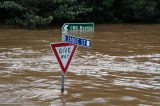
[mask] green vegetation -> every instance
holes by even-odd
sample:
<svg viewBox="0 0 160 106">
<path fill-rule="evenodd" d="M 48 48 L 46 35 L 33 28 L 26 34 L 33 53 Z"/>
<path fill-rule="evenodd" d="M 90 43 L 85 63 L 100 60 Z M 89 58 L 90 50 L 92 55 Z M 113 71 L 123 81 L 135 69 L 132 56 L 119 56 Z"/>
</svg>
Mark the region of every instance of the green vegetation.
<svg viewBox="0 0 160 106">
<path fill-rule="evenodd" d="M 0 23 L 5 24 L 19 25 L 25 27 L 35 28 L 39 27 L 43 27 L 53 23 L 74 22 L 81 22 L 92 21 L 97 23 L 112 22 L 144 22 L 160 22 L 160 0 L 87 0 L 35 0 L 1 0 L 0 3 Z"/>
</svg>

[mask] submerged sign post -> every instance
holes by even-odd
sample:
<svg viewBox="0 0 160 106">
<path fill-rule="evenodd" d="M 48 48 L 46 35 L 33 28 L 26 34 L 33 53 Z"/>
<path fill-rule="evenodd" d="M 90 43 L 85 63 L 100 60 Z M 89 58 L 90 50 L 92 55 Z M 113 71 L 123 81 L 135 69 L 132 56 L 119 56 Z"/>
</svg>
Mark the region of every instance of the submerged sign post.
<svg viewBox="0 0 160 106">
<path fill-rule="evenodd" d="M 62 74 L 63 72 L 62 77 L 61 92 L 64 92 L 64 77 L 66 74 L 68 68 L 73 56 L 75 51 L 77 47 L 77 45 L 75 45 L 67 43 L 59 43 L 55 44 L 54 43 L 50 44 L 51 48 L 55 55 L 60 66 L 62 70 Z"/>
<path fill-rule="evenodd" d="M 77 47 L 78 46 L 87 47 L 91 47 L 91 40 L 83 38 L 73 36 L 69 35 L 66 34 L 66 33 L 68 30 L 73 31 L 77 31 L 77 30 L 85 32 L 90 31 L 94 31 L 94 23 L 65 23 L 62 27 L 62 43 L 51 43 L 50 46 L 55 55 L 60 66 L 62 70 L 62 74 L 61 87 L 61 91 L 63 94 L 64 90 L 64 77 L 66 74 L 68 68 L 73 56 L 75 51 Z"/>
<path fill-rule="evenodd" d="M 81 31 L 89 30 L 93 30 L 94 28 L 94 23 L 65 23 L 62 27 L 62 31 L 66 30 L 64 31 L 71 30 L 83 30 Z"/>
</svg>

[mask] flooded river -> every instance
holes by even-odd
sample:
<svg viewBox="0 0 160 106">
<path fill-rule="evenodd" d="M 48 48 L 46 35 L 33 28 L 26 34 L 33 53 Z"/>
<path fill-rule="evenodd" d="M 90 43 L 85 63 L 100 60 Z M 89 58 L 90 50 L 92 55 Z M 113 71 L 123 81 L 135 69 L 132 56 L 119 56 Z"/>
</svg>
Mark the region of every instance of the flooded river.
<svg viewBox="0 0 160 106">
<path fill-rule="evenodd" d="M 86 38 L 91 39 L 93 47 L 89 48 L 78 47 L 68 70 L 65 81 L 65 89 L 64 94 L 61 94 L 61 70 L 59 65 L 57 62 L 55 57 L 50 48 L 49 44 L 59 42 L 61 41 L 61 32 L 60 28 L 52 28 L 44 30 L 29 30 L 13 28 L 0 28 L 0 100 L 0 106 L 72 106 L 105 106 L 109 105 L 134 106 L 152 106 L 150 105 L 160 106 L 160 24 L 150 25 L 135 25 L 123 24 L 125 25 L 117 24 L 110 24 L 106 25 L 96 25 L 94 33 L 92 32 L 77 32 L 77 35 Z"/>
</svg>

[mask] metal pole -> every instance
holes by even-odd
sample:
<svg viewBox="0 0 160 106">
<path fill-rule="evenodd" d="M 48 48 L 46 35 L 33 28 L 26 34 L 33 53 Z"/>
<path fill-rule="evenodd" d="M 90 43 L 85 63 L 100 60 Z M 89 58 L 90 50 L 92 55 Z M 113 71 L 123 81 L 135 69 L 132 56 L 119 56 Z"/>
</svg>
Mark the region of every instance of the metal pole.
<svg viewBox="0 0 160 106">
<path fill-rule="evenodd" d="M 61 93 L 65 92 L 64 91 L 64 79 L 65 79 L 63 74 L 62 73 L 61 82 Z"/>
<path fill-rule="evenodd" d="M 64 91 L 64 81 L 65 79 L 63 74 L 62 72 L 61 81 L 61 93 L 65 92 Z M 61 34 L 62 32 L 62 43 L 64 40 L 64 35 L 63 37 L 64 33 L 63 28 L 64 25 L 63 25 L 61 30 L 62 30 Z"/>
</svg>

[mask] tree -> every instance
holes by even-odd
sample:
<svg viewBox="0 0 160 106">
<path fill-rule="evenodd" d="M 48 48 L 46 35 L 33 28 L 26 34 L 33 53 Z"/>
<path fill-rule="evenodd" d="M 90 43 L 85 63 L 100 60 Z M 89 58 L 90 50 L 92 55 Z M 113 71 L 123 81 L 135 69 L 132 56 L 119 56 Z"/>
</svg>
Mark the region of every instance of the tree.
<svg viewBox="0 0 160 106">
<path fill-rule="evenodd" d="M 132 6 L 133 11 L 136 19 L 139 23 L 139 21 L 146 22 L 152 22 L 156 20 L 157 20 L 157 16 L 155 15 L 157 15 L 156 8 L 158 5 L 157 4 L 157 0 L 136 0 Z"/>
<path fill-rule="evenodd" d="M 88 0 L 90 1 L 82 0 L 1 0 L 0 3 L 0 23 L 7 24 L 13 24 L 20 25 L 26 27 L 34 28 L 47 26 L 52 23 L 62 23 L 67 21 L 68 22 L 78 22 L 91 21 L 104 23 L 105 22 L 160 22 L 160 1 L 158 0 Z"/>
</svg>

